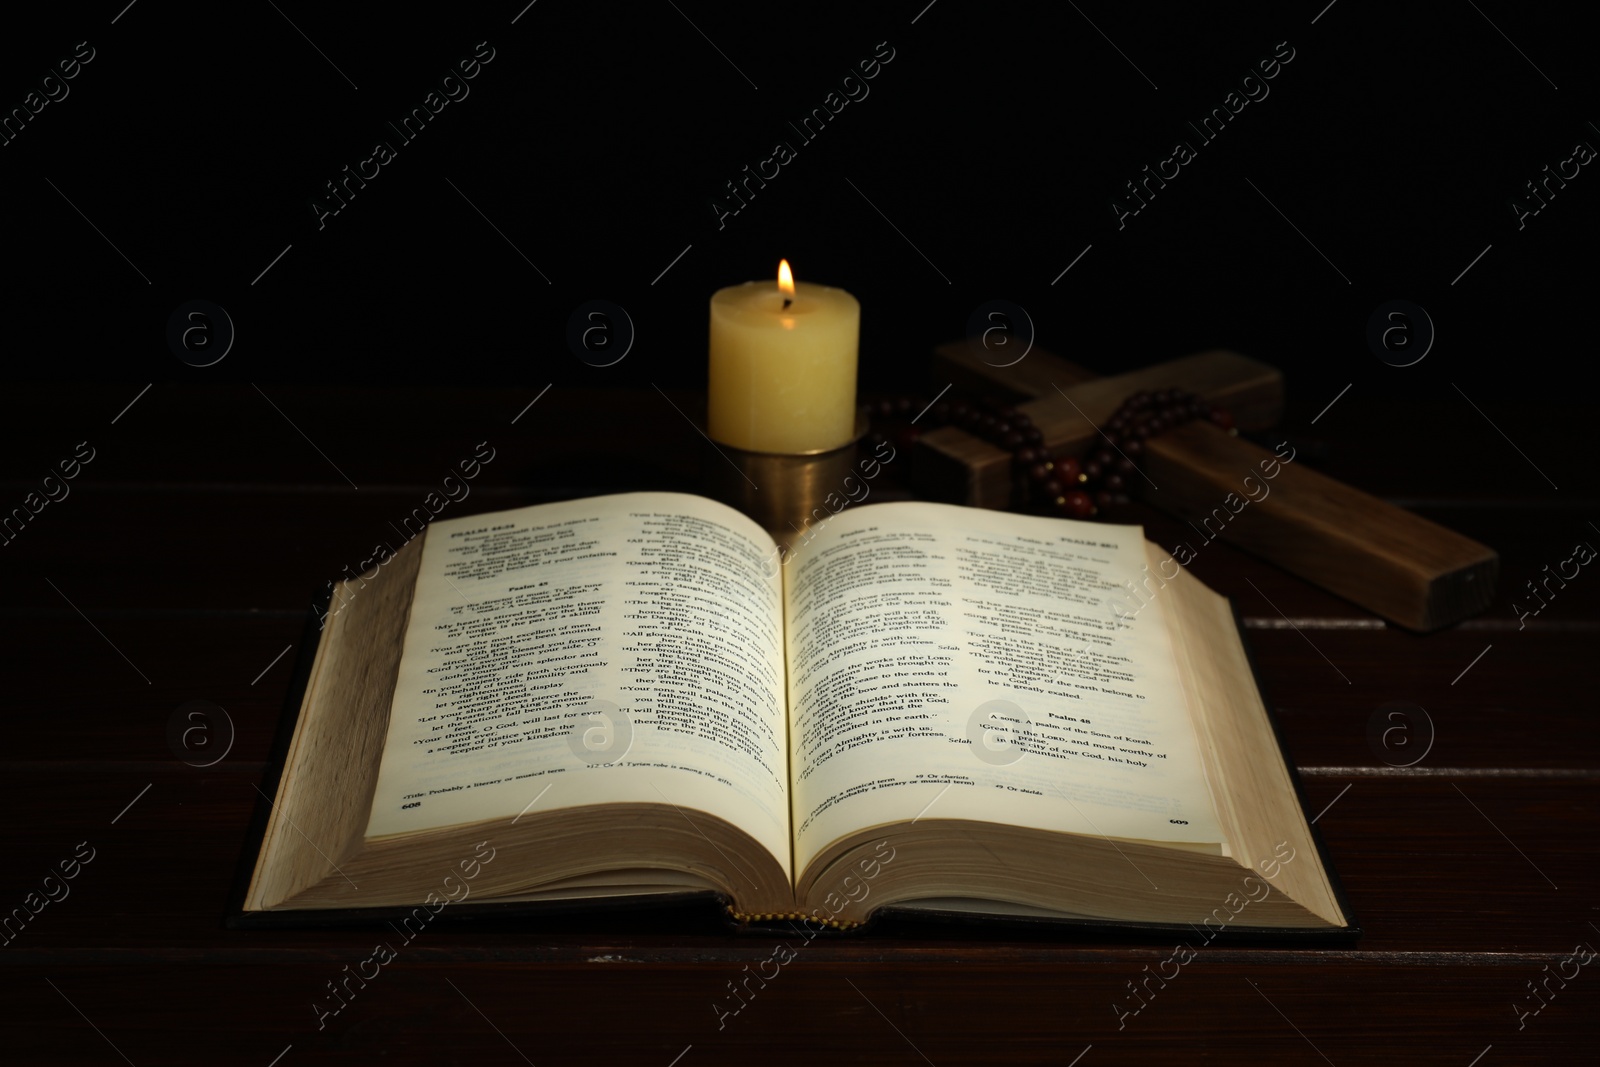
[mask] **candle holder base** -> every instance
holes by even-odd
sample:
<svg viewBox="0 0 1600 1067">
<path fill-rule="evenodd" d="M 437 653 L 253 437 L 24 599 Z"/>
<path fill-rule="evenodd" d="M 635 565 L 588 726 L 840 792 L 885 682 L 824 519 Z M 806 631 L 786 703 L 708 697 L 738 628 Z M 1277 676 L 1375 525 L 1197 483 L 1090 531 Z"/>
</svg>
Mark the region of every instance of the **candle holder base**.
<svg viewBox="0 0 1600 1067">
<path fill-rule="evenodd" d="M 824 503 L 830 494 L 844 500 L 849 494 L 844 480 L 854 472 L 859 444 L 871 425 L 864 408 L 857 411 L 854 432 L 849 442 L 833 449 L 798 454 L 759 452 L 714 442 L 722 457 L 710 456 L 703 465 L 703 480 L 707 495 L 744 513 L 764 528 L 786 553 L 809 528 L 838 512 Z"/>
</svg>

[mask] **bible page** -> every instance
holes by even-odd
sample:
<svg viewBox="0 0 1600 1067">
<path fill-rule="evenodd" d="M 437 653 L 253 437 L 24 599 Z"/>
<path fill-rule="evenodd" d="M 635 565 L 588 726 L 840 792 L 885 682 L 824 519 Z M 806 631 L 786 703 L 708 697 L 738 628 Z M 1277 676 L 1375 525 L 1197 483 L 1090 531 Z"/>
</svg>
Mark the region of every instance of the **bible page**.
<svg viewBox="0 0 1600 1067">
<path fill-rule="evenodd" d="M 908 501 L 844 510 L 784 561 L 797 871 L 837 838 L 869 827 L 928 818 L 969 819 L 1107 837 L 1215 845 L 1222 840 L 1193 722 L 1181 685 L 1158 590 L 1135 611 L 1127 583 L 1148 589 L 1143 530 Z"/>
<path fill-rule="evenodd" d="M 427 531 L 367 836 L 373 837 L 588 804 L 622 802 L 671 803 L 684 812 L 708 811 L 749 832 L 789 869 L 790 845 L 781 588 L 775 545 L 757 525 L 730 508 L 700 497 L 669 493 L 633 493 L 436 521 Z"/>
</svg>

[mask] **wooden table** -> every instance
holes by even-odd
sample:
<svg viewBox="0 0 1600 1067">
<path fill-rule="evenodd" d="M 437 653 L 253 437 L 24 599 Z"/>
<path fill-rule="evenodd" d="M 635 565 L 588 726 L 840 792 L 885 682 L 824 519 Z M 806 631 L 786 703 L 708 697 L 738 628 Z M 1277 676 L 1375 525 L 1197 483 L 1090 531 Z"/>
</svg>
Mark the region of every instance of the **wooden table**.
<svg viewBox="0 0 1600 1067">
<path fill-rule="evenodd" d="M 377 1063 L 486 1064 L 933 1063 L 1362 1063 L 1500 1064 L 1594 1060 L 1600 968 L 1585 967 L 1519 1028 L 1516 1006 L 1581 942 L 1600 946 L 1600 885 L 1593 849 L 1600 785 L 1594 766 L 1600 574 L 1587 567 L 1521 628 L 1511 594 L 1583 539 L 1600 546 L 1593 499 L 1568 443 L 1572 428 L 1531 406 L 1495 408 L 1499 425 L 1563 487 L 1556 492 L 1457 396 L 1405 407 L 1356 391 L 1310 426 L 1323 398 L 1304 398 L 1285 423 L 1305 462 L 1486 542 L 1502 553 L 1501 589 L 1492 610 L 1432 637 L 1412 636 L 1219 542 L 1202 547 L 1194 572 L 1237 601 L 1312 807 L 1366 936 L 1352 949 L 1209 946 L 1119 1031 L 1112 1003 L 1128 1003 L 1125 984 L 1172 953 L 1172 944 L 917 937 L 819 939 L 720 1031 L 712 1005 L 743 967 L 771 954 L 768 940 L 730 937 L 704 915 L 655 913 L 429 928 L 320 1032 L 310 1004 L 386 932 L 360 929 L 237 932 L 221 925 L 261 778 L 312 588 L 362 558 L 480 440 L 498 451 L 455 514 L 629 488 L 694 488 L 700 464 L 722 461 L 657 391 L 595 394 L 557 388 L 527 409 L 537 390 L 156 386 L 131 406 L 136 385 L 12 389 L 5 429 L 4 507 L 13 506 L 83 439 L 96 451 L 63 500 L 46 505 L 0 552 L 8 708 L 0 791 L 7 823 L 0 907 L 13 908 L 84 841 L 95 857 L 0 953 L 5 1062 L 101 1065 Z M 168 721 L 190 699 L 220 704 L 238 730 L 227 757 L 207 769 L 185 765 L 168 748 Z M 1414 767 L 1392 767 L 1367 740 L 1374 710 L 1396 700 L 1421 705 L 1433 721 L 1432 747 Z M 1160 541 L 1183 533 L 1154 510 L 1129 510 Z"/>
</svg>

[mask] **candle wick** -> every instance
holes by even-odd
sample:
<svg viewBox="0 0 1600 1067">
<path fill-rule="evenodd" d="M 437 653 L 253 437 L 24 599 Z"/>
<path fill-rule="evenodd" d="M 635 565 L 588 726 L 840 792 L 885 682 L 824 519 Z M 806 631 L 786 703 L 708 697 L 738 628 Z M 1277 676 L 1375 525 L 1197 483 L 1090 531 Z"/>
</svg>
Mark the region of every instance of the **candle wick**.
<svg viewBox="0 0 1600 1067">
<path fill-rule="evenodd" d="M 783 310 L 787 310 L 793 302 L 791 298 L 786 297 L 783 302 Z"/>
</svg>

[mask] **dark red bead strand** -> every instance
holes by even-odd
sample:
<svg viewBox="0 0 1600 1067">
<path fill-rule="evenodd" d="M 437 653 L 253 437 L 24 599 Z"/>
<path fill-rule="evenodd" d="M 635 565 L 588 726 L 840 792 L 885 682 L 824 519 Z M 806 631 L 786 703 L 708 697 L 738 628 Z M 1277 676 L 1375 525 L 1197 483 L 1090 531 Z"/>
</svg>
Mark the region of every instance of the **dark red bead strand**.
<svg viewBox="0 0 1600 1067">
<path fill-rule="evenodd" d="M 930 402 L 913 396 L 880 401 L 871 411 L 878 418 L 899 423 L 894 429 L 875 429 L 872 440 L 890 440 L 908 449 L 923 429 L 954 425 L 1010 453 L 1013 460 L 1013 505 L 1020 509 L 1085 519 L 1129 501 L 1128 489 L 1136 476 L 1142 477 L 1137 465 L 1151 437 L 1201 417 L 1231 433 L 1237 433 L 1232 414 L 1182 389 L 1141 390 L 1129 396 L 1103 425 L 1099 436 L 1081 456 L 1054 454 L 1043 445 L 1043 435 L 1025 412 L 1001 398 L 952 398 Z"/>
</svg>

